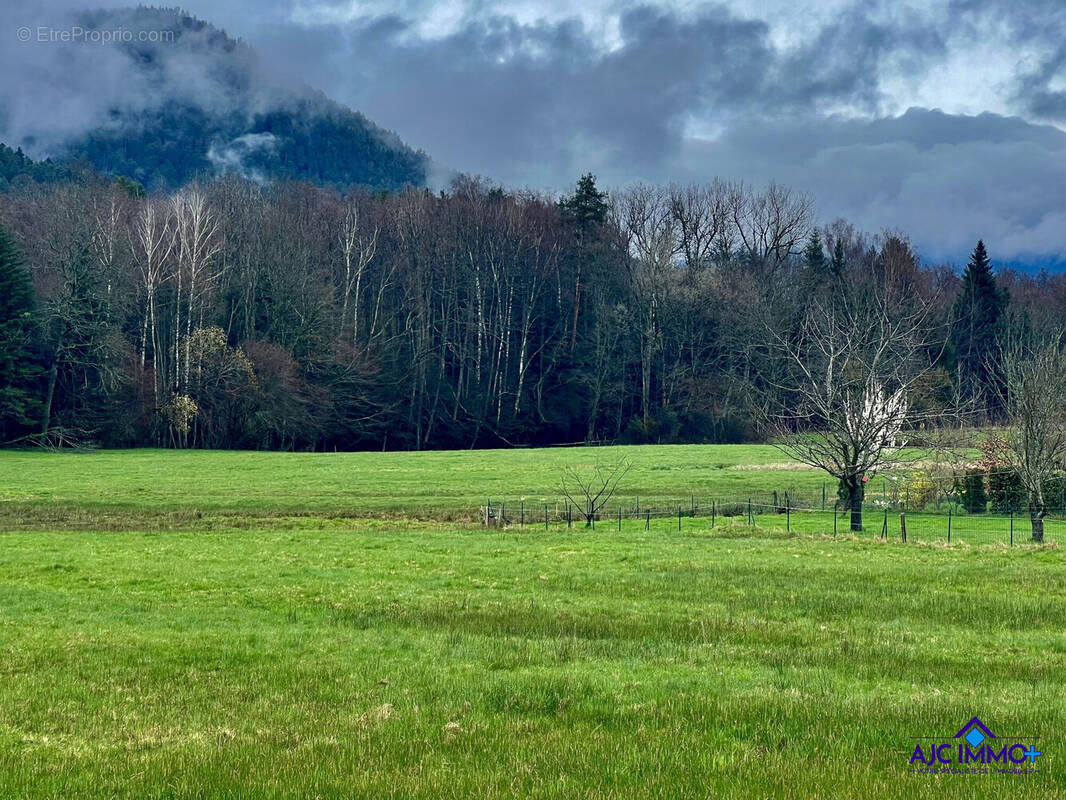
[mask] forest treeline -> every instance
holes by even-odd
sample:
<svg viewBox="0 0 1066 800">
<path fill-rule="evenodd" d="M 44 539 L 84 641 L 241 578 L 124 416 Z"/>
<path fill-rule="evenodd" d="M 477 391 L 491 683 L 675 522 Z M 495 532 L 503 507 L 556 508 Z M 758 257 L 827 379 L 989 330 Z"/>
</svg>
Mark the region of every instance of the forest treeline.
<svg viewBox="0 0 1066 800">
<path fill-rule="evenodd" d="M 662 187 L 639 185 L 608 196 L 588 174 L 563 198 L 508 191 L 466 178 L 444 191 L 350 192 L 285 181 L 263 186 L 230 177 L 164 194 L 146 194 L 130 181 L 21 182 L 0 198 L 0 441 L 137 446 L 306 449 L 457 448 L 582 442 L 737 442 L 759 437 L 758 410 L 777 390 L 782 357 L 767 346 L 767 330 L 792 327 L 812 298 L 841 290 L 905 283 L 935 309 L 934 370 L 914 401 L 932 409 L 962 392 L 976 399 L 983 418 L 995 420 L 999 393 L 988 355 L 1016 332 L 1058 330 L 1066 316 L 1066 277 L 994 271 L 982 243 L 961 275 L 949 266 L 925 266 L 903 233 L 866 234 L 841 221 L 818 226 L 809 199 L 776 184 L 759 190 L 733 183 Z"/>
</svg>

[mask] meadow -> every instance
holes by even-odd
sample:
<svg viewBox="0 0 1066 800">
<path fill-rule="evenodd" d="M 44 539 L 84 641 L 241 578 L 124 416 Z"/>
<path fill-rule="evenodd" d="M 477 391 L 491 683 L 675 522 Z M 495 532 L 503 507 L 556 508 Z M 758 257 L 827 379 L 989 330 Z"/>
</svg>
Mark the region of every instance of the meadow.
<svg viewBox="0 0 1066 800">
<path fill-rule="evenodd" d="M 494 499 L 539 505 L 560 503 L 562 472 L 567 466 L 584 471 L 625 458 L 634 465 L 617 497 L 618 502 L 665 502 L 692 495 L 736 498 L 785 490 L 813 495 L 822 491 L 825 475 L 792 463 L 775 447 L 760 445 L 731 446 L 710 445 L 408 452 L 313 453 L 168 451 L 146 450 L 51 453 L 43 451 L 0 452 L 0 524 L 6 518 L 23 526 L 35 518 L 43 525 L 121 526 L 207 524 L 196 520 L 298 516 L 401 516 L 476 520 L 479 507 Z"/>
<path fill-rule="evenodd" d="M 901 542 L 800 528 L 787 535 L 774 514 L 749 527 L 744 519 L 685 519 L 680 533 L 667 517 L 595 528 L 490 528 L 444 519 L 481 496 L 464 488 L 466 475 L 493 482 L 498 494 L 551 488 L 560 465 L 581 452 L 307 455 L 192 453 L 0 454 L 3 531 L 0 546 L 0 797 L 588 797 L 913 798 L 1066 796 L 1059 734 L 1066 722 L 1066 560 L 1058 546 Z M 910 773 L 914 736 L 950 736 L 975 714 L 999 735 L 1041 736 L 1035 775 L 928 775 Z M 718 467 L 781 460 L 755 448 L 641 448 L 640 491 L 681 494 L 671 475 L 679 463 L 714 492 L 739 472 L 821 486 L 819 475 Z M 379 518 L 356 518 L 343 513 L 350 488 Z M 399 512 L 409 490 L 426 518 Z M 42 528 L 54 502 L 53 528 Z"/>
</svg>

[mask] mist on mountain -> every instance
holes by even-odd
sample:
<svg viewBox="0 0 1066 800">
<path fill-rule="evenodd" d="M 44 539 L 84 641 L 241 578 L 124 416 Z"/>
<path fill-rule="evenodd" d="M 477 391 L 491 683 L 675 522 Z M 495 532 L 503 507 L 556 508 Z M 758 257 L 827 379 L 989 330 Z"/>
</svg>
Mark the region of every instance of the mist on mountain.
<svg viewBox="0 0 1066 800">
<path fill-rule="evenodd" d="M 361 185 L 381 189 L 425 185 L 429 163 L 426 155 L 407 146 L 397 135 L 317 91 L 274 74 L 248 45 L 175 8 L 140 8 L 60 14 L 30 31 L 30 39 L 0 54 L 0 140 L 38 162 L 47 158 L 58 164 L 81 163 L 108 175 L 129 177 L 151 189 L 179 186 L 191 180 L 231 172 L 259 182 L 275 179 L 306 179 L 325 186 Z M 62 42 L 62 35 L 80 31 L 75 40 Z"/>
</svg>

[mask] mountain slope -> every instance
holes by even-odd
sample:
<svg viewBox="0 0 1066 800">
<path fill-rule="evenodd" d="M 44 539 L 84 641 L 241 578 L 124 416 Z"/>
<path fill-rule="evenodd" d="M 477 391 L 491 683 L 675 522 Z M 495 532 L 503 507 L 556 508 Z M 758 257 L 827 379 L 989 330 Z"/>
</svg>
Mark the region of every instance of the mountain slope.
<svg viewBox="0 0 1066 800">
<path fill-rule="evenodd" d="M 65 90 L 78 102 L 68 104 L 76 124 L 65 118 L 61 134 L 34 120 L 14 98 L 0 98 L 0 139 L 38 159 L 49 157 L 59 163 L 82 160 L 103 173 L 130 177 L 151 188 L 178 186 L 192 179 L 233 171 L 255 180 L 304 179 L 327 185 L 361 185 L 385 189 L 424 184 L 428 159 L 362 115 L 317 92 L 269 73 L 249 46 L 176 9 L 135 9 L 81 13 L 75 23 L 91 31 L 131 30 L 133 40 L 94 46 L 95 53 L 86 53 L 86 43 L 47 47 L 52 63 L 26 65 L 29 81 L 54 74 L 74 76 Z M 140 31 L 165 31 L 169 41 L 140 42 Z M 54 91 L 54 84 L 46 84 L 44 91 Z"/>
</svg>

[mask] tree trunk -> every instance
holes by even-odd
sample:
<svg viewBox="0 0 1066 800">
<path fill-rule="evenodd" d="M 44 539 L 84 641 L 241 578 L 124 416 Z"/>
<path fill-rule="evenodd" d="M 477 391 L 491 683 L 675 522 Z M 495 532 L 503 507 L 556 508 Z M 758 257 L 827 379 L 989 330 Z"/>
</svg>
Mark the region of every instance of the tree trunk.
<svg viewBox="0 0 1066 800">
<path fill-rule="evenodd" d="M 49 373 L 46 397 L 43 410 L 41 432 L 44 436 L 49 432 L 51 416 L 58 371 L 58 355 L 53 360 Z"/>
<path fill-rule="evenodd" d="M 862 509 L 864 497 L 864 487 L 860 478 L 845 479 L 845 484 L 847 491 L 846 509 L 850 509 L 851 514 L 850 519 L 850 530 L 854 532 L 860 532 L 863 530 L 862 517 Z"/>
<path fill-rule="evenodd" d="M 579 267 L 577 273 L 575 284 L 574 305 L 572 320 L 572 327 L 570 343 L 570 352 L 574 351 L 576 344 L 582 285 L 581 284 L 581 272 Z"/>
<path fill-rule="evenodd" d="M 1044 543 L 1044 511 L 1040 509 L 1032 509 L 1030 513 L 1032 532 L 1032 541 L 1036 543 Z"/>
</svg>

